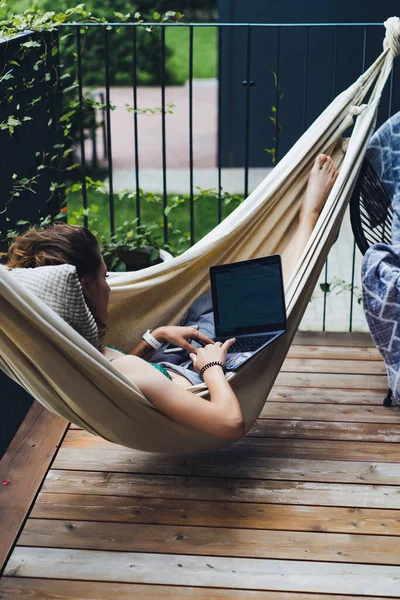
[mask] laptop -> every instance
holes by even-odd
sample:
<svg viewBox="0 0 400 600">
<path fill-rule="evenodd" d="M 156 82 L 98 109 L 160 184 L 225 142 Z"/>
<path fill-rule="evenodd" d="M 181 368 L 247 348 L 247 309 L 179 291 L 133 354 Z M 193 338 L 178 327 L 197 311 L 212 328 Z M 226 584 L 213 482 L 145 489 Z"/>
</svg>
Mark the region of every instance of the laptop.
<svg viewBox="0 0 400 600">
<path fill-rule="evenodd" d="M 236 338 L 236 342 L 229 350 L 225 366 L 228 371 L 235 371 L 256 354 L 272 343 L 287 331 L 286 313 L 281 260 L 280 254 L 211 267 L 210 272 L 212 298 L 215 323 L 215 336 L 214 341 L 224 341 L 230 338 Z"/>
</svg>

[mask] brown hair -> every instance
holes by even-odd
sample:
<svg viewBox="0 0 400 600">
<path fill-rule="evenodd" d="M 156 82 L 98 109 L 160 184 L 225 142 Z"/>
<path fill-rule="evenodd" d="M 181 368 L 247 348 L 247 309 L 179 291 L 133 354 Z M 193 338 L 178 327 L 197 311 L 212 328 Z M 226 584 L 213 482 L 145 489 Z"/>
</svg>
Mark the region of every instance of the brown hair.
<svg viewBox="0 0 400 600">
<path fill-rule="evenodd" d="M 15 238 L 10 245 L 8 251 L 8 260 L 4 266 L 11 268 L 32 268 L 53 265 L 70 264 L 76 267 L 79 279 L 85 276 L 96 276 L 101 263 L 101 255 L 98 242 L 95 236 L 86 227 L 57 223 L 43 229 L 34 226 Z M 86 295 L 85 300 L 97 323 L 100 336 L 104 335 L 106 327 L 98 318 Z"/>
<path fill-rule="evenodd" d="M 84 276 L 95 276 L 101 263 L 101 256 L 97 239 L 89 230 L 84 227 L 62 223 L 57 223 L 45 229 L 34 227 L 29 229 L 24 233 L 16 237 L 10 245 L 8 251 L 8 259 L 6 266 L 10 268 L 31 268 L 50 265 L 71 264 L 75 266 L 80 279 Z"/>
</svg>

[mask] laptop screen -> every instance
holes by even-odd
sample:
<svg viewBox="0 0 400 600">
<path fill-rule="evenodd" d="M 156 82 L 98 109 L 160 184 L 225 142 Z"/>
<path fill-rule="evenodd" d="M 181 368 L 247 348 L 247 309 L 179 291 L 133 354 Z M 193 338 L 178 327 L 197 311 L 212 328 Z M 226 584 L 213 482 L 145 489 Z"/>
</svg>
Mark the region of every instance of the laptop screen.
<svg viewBox="0 0 400 600">
<path fill-rule="evenodd" d="M 212 267 L 210 271 L 216 333 L 216 337 L 226 337 L 280 330 L 286 330 L 286 315 L 282 273 L 280 255 L 274 255 L 267 257 Z"/>
</svg>

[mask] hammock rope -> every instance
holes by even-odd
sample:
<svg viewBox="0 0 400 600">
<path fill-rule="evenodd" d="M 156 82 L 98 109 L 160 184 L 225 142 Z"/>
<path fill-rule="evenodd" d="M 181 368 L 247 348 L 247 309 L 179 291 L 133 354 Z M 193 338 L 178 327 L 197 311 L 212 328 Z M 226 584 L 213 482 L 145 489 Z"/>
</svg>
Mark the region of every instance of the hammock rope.
<svg viewBox="0 0 400 600">
<path fill-rule="evenodd" d="M 340 172 L 308 243 L 285 290 L 288 316 L 288 333 L 260 353 L 229 378 L 242 407 L 247 431 L 253 426 L 267 398 L 311 296 L 332 244 L 335 240 L 369 140 L 375 126 L 378 105 L 383 88 L 392 68 L 394 57 L 400 53 L 400 21 L 396 16 L 387 21 L 383 53 L 357 81 L 335 99 L 259 186 L 232 214 L 184 254 L 166 263 L 133 273 L 127 273 L 111 279 L 108 344 L 127 349 L 134 346 L 144 330 L 164 324 L 176 324 L 196 297 L 208 291 L 208 269 L 213 265 L 282 252 L 295 227 L 298 211 L 306 185 L 309 171 L 317 155 L 322 152 L 331 154 Z M 91 432 L 122 445 L 147 451 L 187 454 L 215 450 L 224 446 L 224 442 L 189 430 L 154 409 L 141 392 L 92 346 L 45 305 L 17 283 L 3 266 L 0 271 L 0 367 L 47 408 Z M 353 123 L 356 120 L 347 149 L 343 151 L 342 136 Z M 198 385 L 193 391 L 207 397 L 208 389 Z"/>
</svg>

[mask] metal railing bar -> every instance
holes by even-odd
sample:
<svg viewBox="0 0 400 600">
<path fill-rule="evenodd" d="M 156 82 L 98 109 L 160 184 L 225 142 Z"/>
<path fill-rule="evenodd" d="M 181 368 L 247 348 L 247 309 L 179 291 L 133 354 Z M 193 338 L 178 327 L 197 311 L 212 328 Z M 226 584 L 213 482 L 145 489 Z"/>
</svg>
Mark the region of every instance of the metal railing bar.
<svg viewBox="0 0 400 600">
<path fill-rule="evenodd" d="M 109 30 L 104 28 L 105 69 L 106 104 L 106 120 L 107 142 L 109 190 L 109 205 L 110 227 L 110 232 L 112 236 L 115 231 L 114 197 L 113 182 L 112 146 L 111 139 L 111 126 L 110 79 L 109 50 Z"/>
<path fill-rule="evenodd" d="M 305 44 L 304 67 L 304 83 L 303 106 L 303 131 L 307 130 L 306 129 L 306 108 L 307 104 L 308 84 L 308 62 L 309 40 L 309 29 L 307 26 L 305 29 Z"/>
<path fill-rule="evenodd" d="M 326 310 L 327 298 L 327 294 L 324 290 L 323 310 L 323 318 L 322 331 L 326 331 Z M 325 274 L 324 281 L 325 285 L 327 284 L 328 280 L 328 262 L 329 260 L 328 257 L 325 263 Z"/>
<path fill-rule="evenodd" d="M 334 33 L 334 45 L 333 68 L 332 95 L 333 100 L 335 98 L 336 90 L 337 68 L 337 57 L 338 35 L 338 28 L 336 25 Z M 324 293 L 323 318 L 323 329 L 325 332 L 326 318 L 327 293 L 325 290 Z M 325 264 L 324 282 L 326 286 L 328 282 L 328 258 Z"/>
<path fill-rule="evenodd" d="M 280 26 L 277 29 L 277 39 L 276 62 L 276 79 L 275 83 L 276 87 L 275 115 L 275 139 L 274 150 L 275 166 L 278 161 L 279 139 L 279 114 L 280 92 Z"/>
<path fill-rule="evenodd" d="M 353 293 L 355 278 L 355 270 L 356 248 L 356 243 L 354 238 L 353 243 L 352 263 L 351 280 L 350 301 L 349 310 L 349 332 L 352 332 L 353 322 L 354 293 Z M 362 59 L 362 63 L 361 67 L 363 72 L 365 71 L 366 65 L 367 36 L 367 29 L 368 28 L 364 27 L 363 36 Z"/>
<path fill-rule="evenodd" d="M 353 243 L 352 268 L 351 280 L 350 301 L 350 309 L 349 328 L 349 332 L 352 332 L 353 320 L 353 312 L 354 296 L 353 292 L 354 288 L 355 274 L 355 269 L 356 247 L 356 243 L 354 238 Z"/>
<path fill-rule="evenodd" d="M 78 90 L 79 102 L 79 114 L 80 148 L 81 157 L 82 165 L 81 163 L 82 183 L 82 202 L 84 210 L 83 217 L 83 223 L 86 228 L 88 227 L 88 218 L 86 210 L 87 208 L 87 197 L 86 174 L 86 164 L 85 149 L 84 128 L 83 101 L 83 85 L 82 68 L 81 45 L 81 31 L 79 27 L 76 30 L 77 66 Z"/>
<path fill-rule="evenodd" d="M 245 86 L 246 90 L 245 105 L 245 137 L 244 170 L 244 197 L 247 198 L 248 194 L 249 168 L 249 156 L 250 134 L 250 91 L 253 84 L 251 80 L 251 27 L 249 26 L 246 31 L 246 82 Z"/>
<path fill-rule="evenodd" d="M 190 23 L 198 27 L 258 27 L 262 28 L 285 27 L 291 27 L 295 28 L 302 27 L 330 27 L 335 26 L 346 27 L 383 26 L 383 22 L 362 22 L 352 23 L 350 22 L 342 23 L 333 22 L 327 23 L 248 23 Z M 93 23 L 81 22 L 83 23 L 63 23 L 59 25 L 62 27 L 145 27 L 158 27 L 162 28 L 169 27 L 188 27 L 189 23 L 157 23 L 153 22 L 143 23 L 121 23 L 115 22 Z"/>
<path fill-rule="evenodd" d="M 222 167 L 221 169 L 222 161 L 222 147 L 221 138 L 222 116 L 222 87 L 221 83 L 222 77 L 222 47 L 223 29 L 219 27 L 218 32 L 218 122 L 217 145 L 217 150 L 218 156 L 217 160 L 218 164 L 217 166 L 218 170 L 218 223 L 222 222 Z"/>
<path fill-rule="evenodd" d="M 337 60 L 338 38 L 338 28 L 336 25 L 334 32 L 334 46 L 333 67 L 333 71 L 332 92 L 332 98 L 334 99 L 336 95 L 337 73 Z"/>
<path fill-rule="evenodd" d="M 164 237 L 164 243 L 168 244 L 168 219 L 166 214 L 167 202 L 167 176 L 166 169 L 167 171 L 166 156 L 166 109 L 165 94 L 166 80 L 165 65 L 165 28 L 161 28 L 161 99 L 162 107 L 161 111 L 162 121 L 162 160 L 163 182 L 163 215 Z"/>
<path fill-rule="evenodd" d="M 190 244 L 194 245 L 194 195 L 193 172 L 193 40 L 194 28 L 191 26 L 189 30 L 189 151 L 190 173 Z"/>
<path fill-rule="evenodd" d="M 135 164 L 136 199 L 136 211 L 137 225 L 140 226 L 141 222 L 141 207 L 139 175 L 139 155 L 138 132 L 138 115 L 137 108 L 138 110 L 137 95 L 137 36 L 136 29 L 134 29 L 132 39 L 133 79 L 133 97 L 134 119 L 134 142 Z"/>
</svg>

